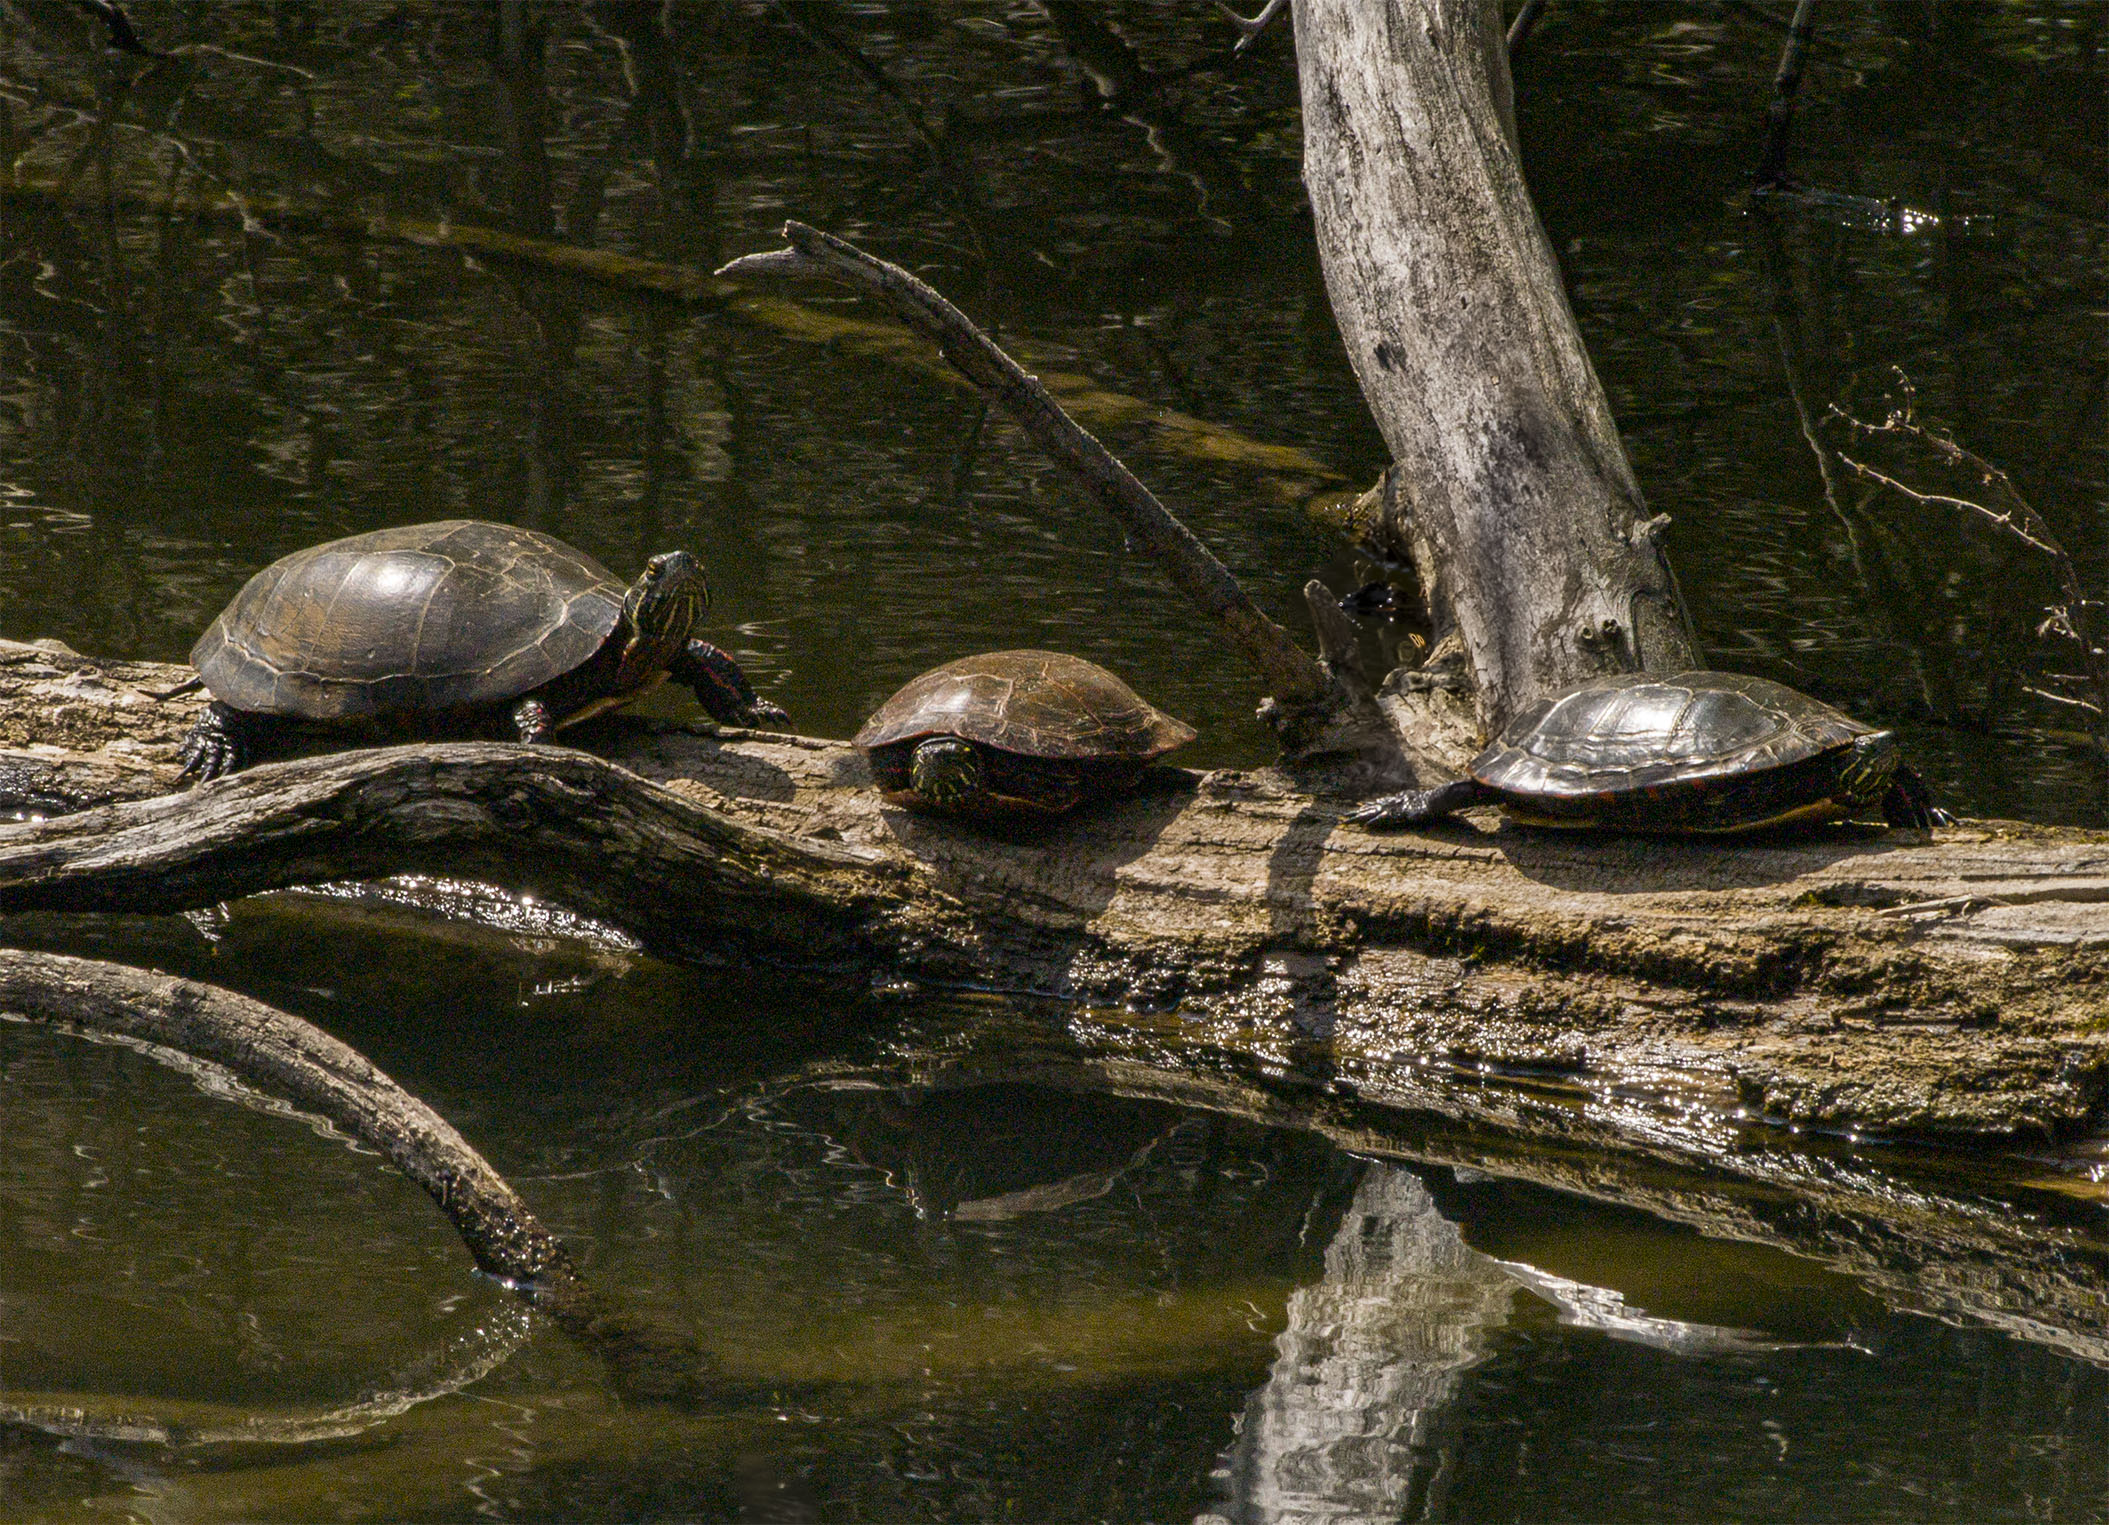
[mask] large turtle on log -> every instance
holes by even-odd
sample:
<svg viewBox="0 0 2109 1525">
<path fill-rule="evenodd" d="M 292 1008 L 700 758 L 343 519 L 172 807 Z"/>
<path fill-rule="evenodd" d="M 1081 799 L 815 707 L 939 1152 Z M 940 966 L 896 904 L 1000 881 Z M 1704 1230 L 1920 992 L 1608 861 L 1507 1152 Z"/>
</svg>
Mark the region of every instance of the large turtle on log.
<svg viewBox="0 0 2109 1525">
<path fill-rule="evenodd" d="M 1873 729 L 1808 696 L 1763 678 L 1695 670 L 1677 675 L 1621 674 L 1586 683 L 1525 709 L 1470 765 L 1466 778 L 1430 790 L 1402 792 L 1369 802 L 1348 817 L 1372 830 L 1419 826 L 1478 804 L 1500 804 L 1511 818 L 1525 825 L 1681 834 L 1727 834 L 1880 812 L 1891 826 L 1924 828 L 1952 823 L 1915 770 L 1902 762 L 1894 732 Z"/>
<path fill-rule="evenodd" d="M 1151 761 L 1196 738 L 1196 730 L 1149 705 L 1109 671 L 1079 658 L 1048 651 L 1018 650 L 975 655 L 947 663 L 912 680 L 874 712 L 852 743 L 866 752 L 875 781 L 889 802 L 936 812 L 973 816 L 1058 815 L 1085 801 L 1131 789 Z"/>
<path fill-rule="evenodd" d="M 464 734 L 509 727 L 525 743 L 546 741 L 554 731 L 636 698 L 669 677 L 690 688 L 714 719 L 735 724 L 781 723 L 786 713 L 757 694 L 733 658 L 692 634 L 708 603 L 701 566 L 684 550 L 659 553 L 628 586 L 586 554 L 541 532 L 481 521 L 451 520 L 374 531 L 297 551 L 256 573 L 195 644 L 190 661 L 213 698 L 179 750 L 182 771 L 208 780 L 246 765 L 252 744 L 267 730 L 290 722 L 365 723 L 395 734 Z"/>
</svg>

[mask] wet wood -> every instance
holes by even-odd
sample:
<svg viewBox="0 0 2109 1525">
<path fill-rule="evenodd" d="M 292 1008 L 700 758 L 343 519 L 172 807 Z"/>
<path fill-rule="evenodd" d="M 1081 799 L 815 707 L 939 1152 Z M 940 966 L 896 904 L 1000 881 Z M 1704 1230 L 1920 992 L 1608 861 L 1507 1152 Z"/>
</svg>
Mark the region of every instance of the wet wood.
<svg viewBox="0 0 2109 1525">
<path fill-rule="evenodd" d="M 169 1050 L 224 1068 L 246 1085 L 325 1118 L 383 1155 L 432 1198 L 454 1225 L 480 1270 L 498 1279 L 609 1361 L 618 1389 L 638 1397 L 691 1398 L 706 1378 L 702 1356 L 686 1335 L 650 1325 L 581 1279 L 570 1256 L 496 1170 L 447 1122 L 356 1051 L 299 1018 L 220 987 L 107 962 L 0 948 L 0 1012 L 72 1031 L 130 1041 L 152 1056 Z"/>
<path fill-rule="evenodd" d="M 113 769 L 138 787 L 174 788 L 173 752 L 197 699 L 149 700 L 185 671 L 0 645 L 0 696 L 15 768 L 32 767 L 47 811 L 80 781 L 80 813 L 0 827 L 0 910 L 175 911 L 284 885 L 429 871 L 484 879 L 613 922 L 679 958 L 778 962 L 858 988 L 918 983 L 1035 992 L 1074 1003 L 1109 1035 L 1173 1030 L 1184 1055 L 1442 1087 L 1489 1073 L 1589 1087 L 1642 1087 L 1718 1117 L 1740 1113 L 1832 1129 L 2039 1140 L 2091 1127 L 2109 1079 L 2102 996 L 2109 969 L 2109 835 L 1993 822 L 1924 835 L 1853 827 L 1731 844 L 1526 832 L 1483 813 L 1429 831 L 1377 837 L 1340 824 L 1347 801 L 1306 793 L 1275 773 L 1156 771 L 1140 796 L 1056 822 L 990 830 L 883 807 L 854 748 L 829 740 L 616 720 L 579 737 L 599 753 L 474 742 L 351 751 L 269 763 L 199 790 L 106 802 Z"/>
</svg>

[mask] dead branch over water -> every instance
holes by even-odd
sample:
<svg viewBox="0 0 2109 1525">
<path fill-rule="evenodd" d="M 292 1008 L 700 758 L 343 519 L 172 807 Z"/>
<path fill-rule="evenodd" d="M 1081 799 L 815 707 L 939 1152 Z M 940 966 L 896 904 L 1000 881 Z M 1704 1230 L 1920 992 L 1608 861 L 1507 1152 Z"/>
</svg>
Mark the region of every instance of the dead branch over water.
<svg viewBox="0 0 2109 1525">
<path fill-rule="evenodd" d="M 0 1011 L 67 1030 L 128 1040 L 150 1054 L 167 1049 L 228 1069 L 242 1082 L 326 1118 L 378 1151 L 431 1197 L 457 1229 L 480 1270 L 496 1277 L 607 1361 L 618 1387 L 633 1396 L 682 1399 L 696 1396 L 705 1378 L 700 1352 L 682 1334 L 647 1324 L 581 1278 L 568 1254 L 500 1175 L 446 1121 L 353 1049 L 297 1017 L 216 986 L 100 961 L 15 950 L 0 950 Z"/>
</svg>

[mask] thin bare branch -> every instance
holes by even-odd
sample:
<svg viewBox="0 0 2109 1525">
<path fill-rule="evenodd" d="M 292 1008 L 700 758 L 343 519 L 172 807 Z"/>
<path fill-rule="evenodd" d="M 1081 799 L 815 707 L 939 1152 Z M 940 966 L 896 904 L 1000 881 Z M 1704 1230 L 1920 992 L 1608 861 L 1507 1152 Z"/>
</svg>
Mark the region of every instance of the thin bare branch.
<svg viewBox="0 0 2109 1525">
<path fill-rule="evenodd" d="M 2077 708 L 2097 717 L 2104 715 L 2103 707 L 2092 701 L 2029 685 L 2023 685 L 2021 691 L 2054 703 Z M 2066 675 L 2052 675 L 2060 678 Z"/>
<path fill-rule="evenodd" d="M 1521 54 L 1525 43 L 1540 19 L 1546 4 L 1546 0 L 1526 0 L 1511 23 L 1506 35 L 1506 47 L 1512 64 Z"/>
<path fill-rule="evenodd" d="M 1166 572 L 1176 586 L 1225 632 L 1288 712 L 1301 707 L 1328 708 L 1335 690 L 1323 668 L 1255 605 L 1223 564 L 1125 467 L 1055 401 L 1051 394 L 940 293 L 903 268 L 869 255 L 848 242 L 793 220 L 782 231 L 792 247 L 741 257 L 714 272 L 720 278 L 820 277 L 859 287 L 879 297 L 900 318 L 937 345 L 950 364 L 1006 410 L 1048 455 L 1065 467 Z"/>
<path fill-rule="evenodd" d="M 1922 493 L 1864 463 L 1839 452 L 1837 459 L 1860 477 L 1924 505 L 1949 508 L 1979 516 L 2036 550 L 2055 557 L 2066 554 L 2056 542 L 2032 533 L 2012 511 L 2000 511 L 1975 501 L 1942 494 Z"/>
<path fill-rule="evenodd" d="M 1288 7 L 1289 0 L 1268 0 L 1261 11 L 1251 18 L 1244 17 L 1222 0 L 1216 0 L 1216 9 L 1235 25 L 1240 33 L 1240 38 L 1233 48 L 1233 55 L 1241 54 L 1267 30 Z"/>
<path fill-rule="evenodd" d="M 2023 690 L 2064 704 L 2076 704 L 2098 715 L 2109 714 L 2109 653 L 2092 633 L 2087 616 L 2089 610 L 2104 607 L 2101 601 L 2087 598 L 2075 563 L 2039 512 L 2023 497 L 2006 472 L 1942 432 L 1916 422 L 1915 390 L 1908 375 L 1893 367 L 1903 404 L 1878 424 L 1860 420 L 1834 404 L 1828 414 L 1863 437 L 1898 436 L 1924 446 L 1947 468 L 1971 473 L 2005 500 L 2006 508 L 1947 494 L 1922 492 L 1877 469 L 1836 451 L 1836 459 L 1860 478 L 1919 504 L 1973 515 L 2051 559 L 2065 595 L 2064 603 L 2049 606 L 2036 636 L 2055 635 L 2077 643 L 2088 671 L 2086 675 L 2051 675 L 2055 681 L 2085 682 L 2093 696 L 2085 702 L 2031 687 Z M 2109 739 L 2097 727 L 2096 745 L 2109 755 Z"/>
</svg>

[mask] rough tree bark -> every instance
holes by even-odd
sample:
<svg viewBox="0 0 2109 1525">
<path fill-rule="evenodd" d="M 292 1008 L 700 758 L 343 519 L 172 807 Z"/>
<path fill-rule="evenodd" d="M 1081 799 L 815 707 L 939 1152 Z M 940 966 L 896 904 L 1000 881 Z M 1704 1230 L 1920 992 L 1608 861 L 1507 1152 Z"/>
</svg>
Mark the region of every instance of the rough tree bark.
<svg viewBox="0 0 2109 1525">
<path fill-rule="evenodd" d="M 2109 839 L 2094 833 L 1982 822 L 1926 840 L 1869 827 L 1736 846 L 1537 832 L 1470 819 L 1428 832 L 1378 838 L 1339 824 L 1343 806 L 1270 773 L 1160 771 L 1136 800 L 1006 832 L 915 816 L 879 804 L 859 753 L 836 741 L 616 720 L 587 736 L 604 754 L 479 742 L 376 749 L 276 762 L 173 796 L 172 753 L 197 701 L 145 699 L 185 671 L 151 664 L 100 664 L 33 646 L 0 645 L 1 779 L 61 815 L 0 827 L 0 910 L 170 911 L 287 885 L 415 871 L 482 877 L 624 926 L 679 958 L 768 960 L 859 985 L 917 981 L 1031 992 L 1091 1005 L 1184 1065 L 1203 1055 L 1303 1069 L 1350 1088 L 1435 1085 L 1492 1070 L 1573 1090 L 1630 1085 L 1721 1117 L 1743 1112 L 1828 1128 L 2040 1140 L 2083 1132 L 2109 1093 L 2109 1036 L 2099 1018 L 2109 966 Z"/>
<path fill-rule="evenodd" d="M 1341 803 L 1273 773 L 1161 774 L 1133 801 L 1010 833 L 918 818 L 879 806 L 859 755 L 839 742 L 614 721 L 578 737 L 604 754 L 472 744 L 389 749 L 279 762 L 175 797 L 171 756 L 196 702 L 148 700 L 184 672 L 7 644 L 0 662 L 0 802 L 34 818 L 0 828 L 0 909 L 168 911 L 280 886 L 421 870 L 478 876 L 615 921 L 678 957 L 770 960 L 881 989 L 917 980 L 1043 994 L 1069 1001 L 1100 1051 L 1165 1076 L 1234 1073 L 1383 1109 L 1483 1107 L 1489 1084 L 1554 1104 L 1512 1107 L 1514 1129 L 1540 1139 L 1646 1137 L 1683 1127 L 1695 1153 L 1732 1147 L 1734 1119 L 2038 1143 L 2087 1133 L 2109 1089 L 2099 993 L 2109 972 L 2109 838 L 1990 822 L 1924 839 L 1851 828 L 1734 846 L 1522 833 L 1475 818 L 1391 839 L 1338 828 Z M 1657 666 L 1688 661 L 1674 596 L 1516 174 L 1491 0 L 1425 0 L 1420 9 L 1308 0 L 1298 19 L 1323 228 L 1409 203 L 1426 225 L 1368 224 L 1408 264 L 1333 281 L 1342 324 L 1402 464 L 1390 474 L 1441 607 L 1451 610 L 1488 720 L 1528 694 L 1612 664 L 1620 641 Z M 1393 723 L 1445 686 L 1443 672 L 1394 675 Z M 1402 182 L 1354 181 L 1358 160 L 1410 159 Z M 1474 723 L 1469 711 L 1440 734 L 1457 757 Z"/>
<path fill-rule="evenodd" d="M 1521 178 L 1500 0 L 1298 0 L 1294 14 L 1303 106 L 1304 168 L 1327 285 L 1348 355 L 1395 462 L 1380 487 L 1383 535 L 1413 558 L 1439 634 L 1455 628 L 1487 731 L 1534 698 L 1627 666 L 1671 671 L 1700 666 L 1668 567 L 1655 542 L 1664 521 L 1649 516 L 1567 303 L 1556 262 Z"/>
</svg>

